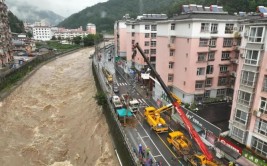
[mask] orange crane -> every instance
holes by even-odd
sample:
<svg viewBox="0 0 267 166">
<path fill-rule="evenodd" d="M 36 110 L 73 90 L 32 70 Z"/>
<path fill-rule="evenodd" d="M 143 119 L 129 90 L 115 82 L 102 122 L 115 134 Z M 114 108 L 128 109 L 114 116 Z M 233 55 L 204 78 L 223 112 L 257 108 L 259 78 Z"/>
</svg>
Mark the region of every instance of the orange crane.
<svg viewBox="0 0 267 166">
<path fill-rule="evenodd" d="M 178 103 L 176 99 L 174 99 L 170 91 L 165 84 L 159 75 L 151 64 L 141 48 L 137 42 L 134 46 L 133 44 L 133 53 L 132 58 L 133 60 L 137 53 L 136 48 L 137 48 L 140 53 L 151 70 L 154 72 L 155 76 L 163 89 L 167 96 L 170 100 L 172 104 L 181 118 L 184 124 L 184 125 L 191 136 L 197 144 L 200 149 L 207 159 L 207 160 L 212 161 L 213 161 L 213 157 L 206 146 L 203 142 L 191 123 L 182 109 L 180 105 L 180 103 Z"/>
</svg>

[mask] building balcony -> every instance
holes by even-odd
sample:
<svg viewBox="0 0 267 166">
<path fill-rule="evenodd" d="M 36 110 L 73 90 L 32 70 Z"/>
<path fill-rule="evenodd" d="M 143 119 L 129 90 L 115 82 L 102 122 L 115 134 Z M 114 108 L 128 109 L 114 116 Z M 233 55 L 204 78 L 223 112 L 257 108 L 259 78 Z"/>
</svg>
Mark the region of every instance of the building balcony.
<svg viewBox="0 0 267 166">
<path fill-rule="evenodd" d="M 239 62 L 240 61 L 236 58 L 231 58 L 230 61 L 234 64 L 238 64 Z"/>
<path fill-rule="evenodd" d="M 228 76 L 229 75 L 229 71 L 220 71 L 219 74 L 219 76 Z"/>
<path fill-rule="evenodd" d="M 168 44 L 168 48 L 172 49 L 170 50 L 175 50 L 175 45 L 173 43 L 169 43 L 171 44 Z"/>
<path fill-rule="evenodd" d="M 233 71 L 229 74 L 232 76 L 236 78 L 237 74 L 235 71 Z"/>
</svg>

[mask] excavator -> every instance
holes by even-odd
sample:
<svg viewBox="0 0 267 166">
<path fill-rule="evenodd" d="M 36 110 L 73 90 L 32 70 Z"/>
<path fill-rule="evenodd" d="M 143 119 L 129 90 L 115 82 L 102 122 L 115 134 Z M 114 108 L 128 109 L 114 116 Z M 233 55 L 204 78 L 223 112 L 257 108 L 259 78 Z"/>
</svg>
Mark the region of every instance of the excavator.
<svg viewBox="0 0 267 166">
<path fill-rule="evenodd" d="M 194 153 L 190 155 L 189 155 L 187 160 L 191 165 L 196 166 L 207 166 L 208 164 L 211 166 L 218 166 L 221 164 L 216 164 L 216 160 L 215 162 L 212 154 L 211 154 L 206 146 L 203 142 L 184 112 L 181 107 L 179 102 L 173 97 L 170 91 L 163 81 L 159 74 L 157 72 L 151 64 L 147 57 L 141 48 L 138 43 L 137 43 L 133 45 L 132 50 L 133 50 L 132 59 L 134 59 L 136 55 L 138 50 L 141 55 L 144 59 L 151 71 L 154 72 L 155 76 L 169 99 L 171 102 L 175 110 L 176 110 L 183 122 L 185 127 L 190 135 L 198 146 L 202 153 L 203 154 Z M 189 162 L 192 161 L 194 162 Z"/>
<path fill-rule="evenodd" d="M 160 107 L 162 108 L 156 109 L 155 107 L 151 106 L 145 108 L 144 115 L 145 119 L 147 122 L 155 132 L 159 133 L 168 132 L 169 127 L 168 126 L 163 118 L 162 118 L 160 114 L 171 109 L 172 109 L 172 104 L 168 104 L 168 105 Z M 181 103 L 181 100 L 173 93 L 171 93 L 174 98 L 175 98 L 178 103 Z"/>
</svg>

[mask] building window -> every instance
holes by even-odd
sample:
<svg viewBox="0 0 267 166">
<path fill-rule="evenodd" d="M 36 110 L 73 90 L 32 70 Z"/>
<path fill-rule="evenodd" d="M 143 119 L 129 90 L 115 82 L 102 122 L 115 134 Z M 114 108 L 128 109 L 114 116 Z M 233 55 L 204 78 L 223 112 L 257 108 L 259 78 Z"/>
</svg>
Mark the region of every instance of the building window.
<svg viewBox="0 0 267 166">
<path fill-rule="evenodd" d="M 197 75 L 204 75 L 205 68 L 197 68 Z"/>
<path fill-rule="evenodd" d="M 245 60 L 245 64 L 256 65 L 258 65 L 259 55 L 259 51 L 255 50 L 247 50 L 246 53 Z"/>
<path fill-rule="evenodd" d="M 150 36 L 150 34 L 149 33 L 145 33 L 145 38 L 149 38 Z"/>
<path fill-rule="evenodd" d="M 147 54 L 149 54 L 149 50 L 148 49 L 144 49 L 144 53 Z"/>
<path fill-rule="evenodd" d="M 172 69 L 174 65 L 174 62 L 169 62 L 169 69 Z"/>
<path fill-rule="evenodd" d="M 209 32 L 209 23 L 201 23 L 201 32 Z"/>
<path fill-rule="evenodd" d="M 233 32 L 233 30 L 234 24 L 226 24 L 225 29 L 225 34 L 232 34 Z"/>
<path fill-rule="evenodd" d="M 253 86 L 255 81 L 256 73 L 248 71 L 244 71 L 244 69 L 241 73 L 241 84 L 244 85 L 252 87 Z"/>
<path fill-rule="evenodd" d="M 157 25 L 151 25 L 151 31 L 157 31 Z"/>
<path fill-rule="evenodd" d="M 262 42 L 265 28 L 263 27 L 250 27 L 249 38 L 248 40 L 249 42 L 260 43 Z"/>
<path fill-rule="evenodd" d="M 248 106 L 250 105 L 251 95 L 250 93 L 242 91 L 239 91 L 238 96 L 238 103 Z"/>
<path fill-rule="evenodd" d="M 151 41 L 151 47 L 156 47 L 156 41 Z"/>
<path fill-rule="evenodd" d="M 266 98 L 262 97 L 261 98 L 259 111 L 262 113 L 267 114 L 267 102 Z"/>
<path fill-rule="evenodd" d="M 145 41 L 145 46 L 149 46 L 149 41 Z"/>
<path fill-rule="evenodd" d="M 217 47 L 216 46 L 217 38 L 211 38 L 209 42 L 209 46 L 213 48 Z"/>
<path fill-rule="evenodd" d="M 245 134 L 245 131 L 241 130 L 242 129 L 236 128 L 234 125 L 232 128 L 231 135 L 236 138 L 240 140 L 241 140 L 242 144 L 243 143 Z"/>
<path fill-rule="evenodd" d="M 174 75 L 172 74 L 168 74 L 168 82 L 173 82 L 173 79 Z"/>
<path fill-rule="evenodd" d="M 135 40 L 132 40 L 132 44 L 135 44 Z"/>
<path fill-rule="evenodd" d="M 251 147 L 253 150 L 257 152 L 257 154 L 261 155 L 261 156 L 266 158 L 267 156 L 267 142 L 259 139 L 253 136 L 252 135 Z"/>
<path fill-rule="evenodd" d="M 171 26 L 171 30 L 175 30 L 175 23 L 172 23 Z"/>
<path fill-rule="evenodd" d="M 212 85 L 212 78 L 207 78 L 205 83 L 205 87 L 211 87 Z"/>
<path fill-rule="evenodd" d="M 233 43 L 233 39 L 231 38 L 224 38 L 223 45 L 223 47 L 232 47 Z"/>
<path fill-rule="evenodd" d="M 206 74 L 212 74 L 213 72 L 213 65 L 208 65 L 206 70 Z"/>
<path fill-rule="evenodd" d="M 215 52 L 209 52 L 208 55 L 208 61 L 214 61 L 215 59 Z"/>
<path fill-rule="evenodd" d="M 150 57 L 150 62 L 156 62 L 156 57 Z"/>
<path fill-rule="evenodd" d="M 155 33 L 151 33 L 151 38 L 155 39 L 157 36 L 157 34 Z"/>
<path fill-rule="evenodd" d="M 227 85 L 227 77 L 219 77 L 218 80 L 218 86 L 223 86 Z"/>
<path fill-rule="evenodd" d="M 145 25 L 145 30 L 150 30 L 150 25 Z"/>
<path fill-rule="evenodd" d="M 264 78 L 262 91 L 267 92 L 267 76 L 265 74 Z"/>
<path fill-rule="evenodd" d="M 151 49 L 150 52 L 151 54 L 155 55 L 156 53 L 156 49 Z"/>
<path fill-rule="evenodd" d="M 175 51 L 174 50 L 170 50 L 170 56 L 174 56 L 175 55 Z"/>
<path fill-rule="evenodd" d="M 246 125 L 247 121 L 247 118 L 248 114 L 247 113 L 237 109 L 236 112 L 235 117 L 235 121 L 237 121 L 245 125 Z"/>
<path fill-rule="evenodd" d="M 171 36 L 170 41 L 170 43 L 174 44 L 175 43 L 175 39 L 176 37 L 175 36 Z"/>
<path fill-rule="evenodd" d="M 132 29 L 135 29 L 135 25 L 132 25 Z"/>
<path fill-rule="evenodd" d="M 198 53 L 198 62 L 205 62 L 206 60 L 206 53 Z"/>
<path fill-rule="evenodd" d="M 228 66 L 226 65 L 221 65 L 220 68 L 220 73 L 223 73 L 228 72 Z"/>
<path fill-rule="evenodd" d="M 195 84 L 195 89 L 202 89 L 204 86 L 204 81 L 196 81 Z"/>
<path fill-rule="evenodd" d="M 262 119 L 257 118 L 255 127 L 254 131 L 262 135 L 267 136 L 267 121 L 266 121 Z M 267 151 L 266 152 L 267 154 Z"/>
<path fill-rule="evenodd" d="M 217 94 L 216 95 L 217 97 L 224 96 L 225 96 L 226 92 L 226 89 L 217 89 Z"/>
<path fill-rule="evenodd" d="M 210 90 L 206 90 L 204 94 L 204 97 L 208 98 L 209 96 L 210 98 Z"/>
<path fill-rule="evenodd" d="M 209 39 L 201 39 L 200 37 L 199 46 L 200 47 L 207 47 L 208 45 Z"/>
<path fill-rule="evenodd" d="M 132 32 L 132 37 L 136 36 L 135 35 L 135 32 Z"/>
<path fill-rule="evenodd" d="M 218 32 L 218 24 L 212 23 L 211 26 L 211 33 L 213 34 L 217 34 Z"/>
<path fill-rule="evenodd" d="M 223 51 L 222 54 L 221 59 L 222 61 L 227 60 L 231 59 L 230 58 L 230 52 L 228 51 Z"/>
</svg>

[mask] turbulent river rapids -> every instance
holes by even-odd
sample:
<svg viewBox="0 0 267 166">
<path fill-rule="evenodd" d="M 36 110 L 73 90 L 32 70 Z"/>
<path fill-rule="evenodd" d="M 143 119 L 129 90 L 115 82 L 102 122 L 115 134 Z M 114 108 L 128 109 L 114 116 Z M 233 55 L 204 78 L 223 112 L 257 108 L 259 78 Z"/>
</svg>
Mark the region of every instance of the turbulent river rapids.
<svg viewBox="0 0 267 166">
<path fill-rule="evenodd" d="M 93 48 L 87 48 L 57 59 L 44 65 L 40 68 L 31 76 L 14 90 L 11 94 L 0 102 L 0 165 L 3 166 L 115 166 L 119 165 L 115 155 L 111 137 L 104 116 L 101 112 L 101 108 L 96 103 L 94 96 L 96 93 L 96 88 L 92 72 L 92 60 L 87 58 L 94 51 Z"/>
</svg>

